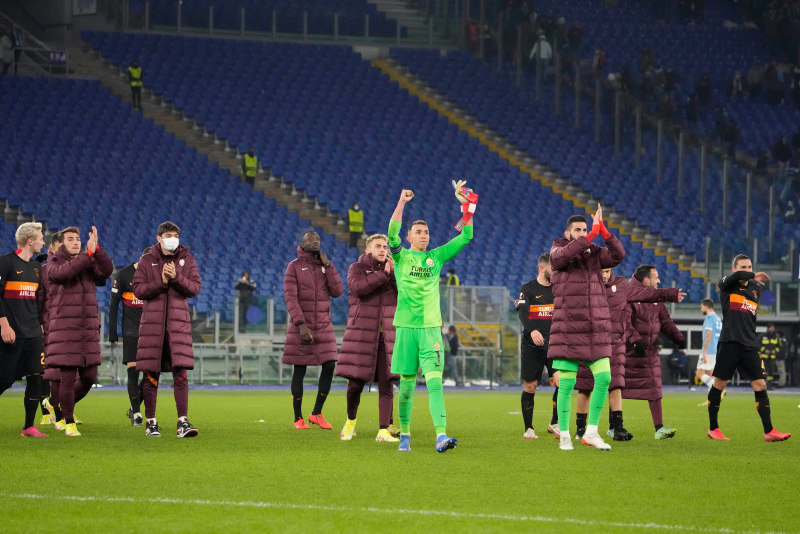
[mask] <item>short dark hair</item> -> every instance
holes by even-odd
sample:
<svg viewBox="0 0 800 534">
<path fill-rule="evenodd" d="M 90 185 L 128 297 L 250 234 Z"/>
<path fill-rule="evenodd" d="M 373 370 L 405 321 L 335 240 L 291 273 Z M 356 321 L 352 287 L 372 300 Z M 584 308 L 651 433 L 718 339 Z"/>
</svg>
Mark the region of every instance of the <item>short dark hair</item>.
<svg viewBox="0 0 800 534">
<path fill-rule="evenodd" d="M 639 265 L 636 269 L 634 273 L 634 278 L 641 282 L 646 278 L 650 276 L 651 271 L 655 269 L 655 266 L 651 265 L 645 265 Z"/>
<path fill-rule="evenodd" d="M 422 220 L 416 220 L 411 223 L 408 229 L 408 233 L 410 234 L 412 230 L 415 225 L 422 225 L 427 227 L 428 226 L 426 221 Z"/>
<path fill-rule="evenodd" d="M 548 253 L 544 253 L 539 256 L 538 261 L 538 265 L 549 264 L 550 262 L 550 254 Z"/>
<path fill-rule="evenodd" d="M 53 247 L 57 244 L 62 243 L 63 243 L 64 239 L 62 233 L 63 232 L 56 232 L 54 233 L 53 233 L 50 239 L 50 246 Z"/>
<path fill-rule="evenodd" d="M 142 257 L 147 255 L 151 253 L 152 247 L 148 247 L 144 249 L 141 256 L 143 256 Z"/>
<path fill-rule="evenodd" d="M 748 260 L 750 260 L 749 256 L 742 254 L 741 254 L 734 256 L 732 264 L 732 268 L 736 268 L 737 265 L 739 261 Z"/>
<path fill-rule="evenodd" d="M 306 230 L 301 236 L 301 243 L 307 234 L 313 233 L 317 233 L 316 230 L 312 229 L 308 229 L 310 230 Z"/>
<path fill-rule="evenodd" d="M 566 226 L 566 230 L 570 232 L 573 223 L 580 222 L 587 223 L 587 219 L 583 216 L 579 215 L 573 215 L 567 219 Z"/>
<path fill-rule="evenodd" d="M 713 300 L 706 298 L 705 298 L 701 300 L 701 305 L 706 307 L 712 309 L 714 308 L 714 304 Z"/>
<path fill-rule="evenodd" d="M 79 235 L 80 235 L 80 230 L 76 227 L 72 226 L 64 229 L 59 232 L 60 236 L 61 234 L 62 243 L 64 239 L 64 235 L 68 233 L 75 233 Z"/>
<path fill-rule="evenodd" d="M 165 221 L 158 226 L 157 235 L 160 236 L 167 232 L 174 232 L 180 234 L 180 228 L 175 224 L 170 221 Z"/>
</svg>

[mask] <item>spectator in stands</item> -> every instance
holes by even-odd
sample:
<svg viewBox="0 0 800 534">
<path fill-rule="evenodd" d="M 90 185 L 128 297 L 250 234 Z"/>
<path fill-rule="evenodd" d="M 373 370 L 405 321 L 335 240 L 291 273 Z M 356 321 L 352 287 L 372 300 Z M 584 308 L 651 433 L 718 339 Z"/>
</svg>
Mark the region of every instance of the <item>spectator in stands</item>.
<svg viewBox="0 0 800 534">
<path fill-rule="evenodd" d="M 539 57 L 539 67 L 541 70 L 543 76 L 547 74 L 553 55 L 553 51 L 544 34 L 543 30 L 538 30 L 538 39 L 532 48 L 528 60 L 534 72 L 536 68 L 536 58 Z"/>
<path fill-rule="evenodd" d="M 653 66 L 654 62 L 654 56 L 652 51 L 649 47 L 645 46 L 641 49 L 639 65 L 641 74 L 644 74 Z"/>
<path fill-rule="evenodd" d="M 684 106 L 686 121 L 688 126 L 693 129 L 696 127 L 699 116 L 699 100 L 696 94 L 693 93 L 687 96 Z"/>
<path fill-rule="evenodd" d="M 696 90 L 700 103 L 700 104 L 704 106 L 708 105 L 711 101 L 713 90 L 713 85 L 710 77 L 708 74 L 704 74 L 701 78 L 697 85 Z"/>
<path fill-rule="evenodd" d="M 679 74 L 673 70 L 672 66 L 667 65 L 665 72 L 665 84 L 664 89 L 670 96 L 680 88 L 681 78 Z"/>
<path fill-rule="evenodd" d="M 447 285 L 450 286 L 460 286 L 460 282 L 459 278 L 456 274 L 454 269 L 450 268 L 447 272 Z"/>
<path fill-rule="evenodd" d="M 258 159 L 254 154 L 254 148 L 250 146 L 242 159 L 242 173 L 248 183 L 254 183 L 258 169 Z"/>
<path fill-rule="evenodd" d="M 765 74 L 765 81 L 767 92 L 767 101 L 772 104 L 782 104 L 784 101 L 785 91 L 785 87 L 781 78 L 782 75 L 778 69 L 777 62 L 773 61 L 767 68 Z"/>
<path fill-rule="evenodd" d="M 786 136 L 783 136 L 776 144 L 773 148 L 772 152 L 772 156 L 778 161 L 779 171 L 783 172 L 786 168 L 791 160 L 793 155 L 792 149 L 787 140 Z"/>
<path fill-rule="evenodd" d="M 673 110 L 673 105 L 670 98 L 668 94 L 662 94 L 660 98 L 659 103 L 656 110 L 656 115 L 659 120 L 663 120 L 665 125 L 667 125 L 671 122 L 672 118 Z"/>
<path fill-rule="evenodd" d="M 592 71 L 595 79 L 601 79 L 603 75 L 607 60 L 603 48 L 599 47 L 596 47 L 592 62 Z"/>
<path fill-rule="evenodd" d="M 555 39 L 554 41 L 557 47 L 563 46 L 568 40 L 568 30 L 564 18 L 560 17 L 556 22 L 554 33 Z"/>
<path fill-rule="evenodd" d="M 445 360 L 450 369 L 450 376 L 455 382 L 457 387 L 464 387 L 464 382 L 458 371 L 457 355 L 459 348 L 459 340 L 457 335 L 455 326 L 451 325 L 444 337 L 449 347 Z"/>
<path fill-rule="evenodd" d="M 755 61 L 748 72 L 747 79 L 749 94 L 753 97 L 758 97 L 760 94 L 764 83 L 765 71 L 764 67 L 759 61 Z"/>
<path fill-rule="evenodd" d="M 127 70 L 132 96 L 131 95 L 133 109 L 137 109 L 142 110 L 141 100 L 142 80 L 142 71 L 138 59 L 134 59 L 131 65 Z"/>
<path fill-rule="evenodd" d="M 735 120 L 731 119 L 722 135 L 722 139 L 726 146 L 728 157 L 734 160 L 736 159 L 735 152 L 740 140 L 740 131 L 738 125 Z"/>
<path fill-rule="evenodd" d="M 567 37 L 569 43 L 576 57 L 580 57 L 582 43 L 585 35 L 579 21 L 574 21 L 572 27 L 569 29 Z"/>
<path fill-rule="evenodd" d="M 235 288 L 238 292 L 239 308 L 239 332 L 244 334 L 246 323 L 246 314 L 253 302 L 253 294 L 256 289 L 256 283 L 251 280 L 251 276 L 249 271 L 244 271 L 243 275 L 238 281 Z"/>
<path fill-rule="evenodd" d="M 655 95 L 655 90 L 656 88 L 653 73 L 653 68 L 651 67 L 644 75 L 641 82 L 641 96 L 642 100 L 646 102 L 652 100 Z"/>
<path fill-rule="evenodd" d="M 11 37 L 7 33 L 3 33 L 0 37 L 0 66 L 2 69 L 2 74 L 5 75 L 8 71 L 13 62 L 13 45 Z"/>
<path fill-rule="evenodd" d="M 744 88 L 744 82 L 740 70 L 736 70 L 733 77 L 731 81 L 729 92 L 732 96 L 740 96 L 746 94 Z"/>
<path fill-rule="evenodd" d="M 716 104 L 713 111 L 714 127 L 713 139 L 721 139 L 729 126 L 730 119 L 726 110 L 721 104 Z"/>
</svg>

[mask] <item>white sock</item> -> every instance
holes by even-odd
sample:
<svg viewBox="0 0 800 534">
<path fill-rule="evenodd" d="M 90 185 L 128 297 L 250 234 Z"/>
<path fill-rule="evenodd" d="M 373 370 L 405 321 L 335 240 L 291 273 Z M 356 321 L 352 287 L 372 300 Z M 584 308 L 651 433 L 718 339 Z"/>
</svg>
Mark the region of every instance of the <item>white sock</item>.
<svg viewBox="0 0 800 534">
<path fill-rule="evenodd" d="M 154 418 L 150 419 L 149 417 L 147 420 L 148 423 L 156 423 L 156 419 Z"/>
<path fill-rule="evenodd" d="M 591 435 L 591 436 L 595 435 L 599 435 L 598 430 L 598 426 L 596 425 L 587 425 L 586 428 L 585 435 Z"/>
<path fill-rule="evenodd" d="M 136 412 L 134 415 L 134 417 L 141 417 L 141 413 L 140 412 Z"/>
<path fill-rule="evenodd" d="M 714 381 L 713 377 L 707 374 L 705 374 L 700 378 L 702 382 L 710 388 L 713 386 Z"/>
<path fill-rule="evenodd" d="M 187 422 L 188 420 L 189 419 L 185 416 L 181 417 L 179 417 L 179 421 L 183 422 Z"/>
</svg>

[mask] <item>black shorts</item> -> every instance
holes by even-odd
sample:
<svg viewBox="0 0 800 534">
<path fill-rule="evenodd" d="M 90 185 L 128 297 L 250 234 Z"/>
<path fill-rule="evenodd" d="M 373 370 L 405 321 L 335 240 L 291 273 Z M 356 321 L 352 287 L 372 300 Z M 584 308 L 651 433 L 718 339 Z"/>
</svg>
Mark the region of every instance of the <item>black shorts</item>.
<svg viewBox="0 0 800 534">
<path fill-rule="evenodd" d="M 29 375 L 44 374 L 44 357 L 42 337 L 17 339 L 14 344 L 7 344 L 0 341 L 0 383 L 9 384 Z"/>
<path fill-rule="evenodd" d="M 553 376 L 552 359 L 547 358 L 547 346 L 540 347 L 530 344 L 523 340 L 521 344 L 521 379 L 526 382 L 541 381 L 543 371 L 546 366 L 548 370 L 548 376 Z"/>
<path fill-rule="evenodd" d="M 750 348 L 736 342 L 725 342 L 720 344 L 719 342 L 715 366 L 711 376 L 727 381 L 731 380 L 737 368 L 741 376 L 751 381 L 761 379 L 766 379 L 766 374 L 764 366 L 764 362 L 761 357 L 759 350 L 755 348 Z"/>
<path fill-rule="evenodd" d="M 138 342 L 138 337 L 124 336 L 123 339 L 123 364 L 133 363 L 137 362 L 136 361 Z"/>
</svg>

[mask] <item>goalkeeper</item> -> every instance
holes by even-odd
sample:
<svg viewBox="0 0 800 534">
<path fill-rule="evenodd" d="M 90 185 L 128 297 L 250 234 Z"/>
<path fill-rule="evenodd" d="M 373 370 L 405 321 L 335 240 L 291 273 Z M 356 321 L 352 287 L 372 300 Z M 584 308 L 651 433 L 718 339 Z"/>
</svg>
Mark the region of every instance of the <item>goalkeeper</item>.
<svg viewBox="0 0 800 534">
<path fill-rule="evenodd" d="M 412 191 L 404 189 L 390 222 L 388 236 L 390 251 L 395 263 L 395 274 L 398 291 L 398 301 L 394 321 L 396 336 L 391 368 L 392 373 L 401 374 L 399 402 L 399 415 L 401 427 L 399 451 L 410 451 L 410 424 L 417 371 L 421 367 L 429 393 L 429 406 L 436 434 L 436 452 L 444 452 L 457 446 L 457 440 L 446 435 L 446 411 L 443 397 L 442 376 L 444 357 L 441 329 L 442 323 L 440 307 L 439 280 L 443 265 L 457 254 L 473 237 L 472 218 L 468 217 L 461 234 L 442 247 L 427 252 L 430 236 L 427 222 L 419 220 L 411 223 L 407 238 L 411 246 L 407 249 L 401 246 L 400 232 L 404 207 L 414 196 Z M 455 184 L 456 196 L 462 204 L 462 213 L 474 213 L 474 203 L 470 204 L 467 195 L 472 196 L 464 187 L 464 181 Z"/>
</svg>

